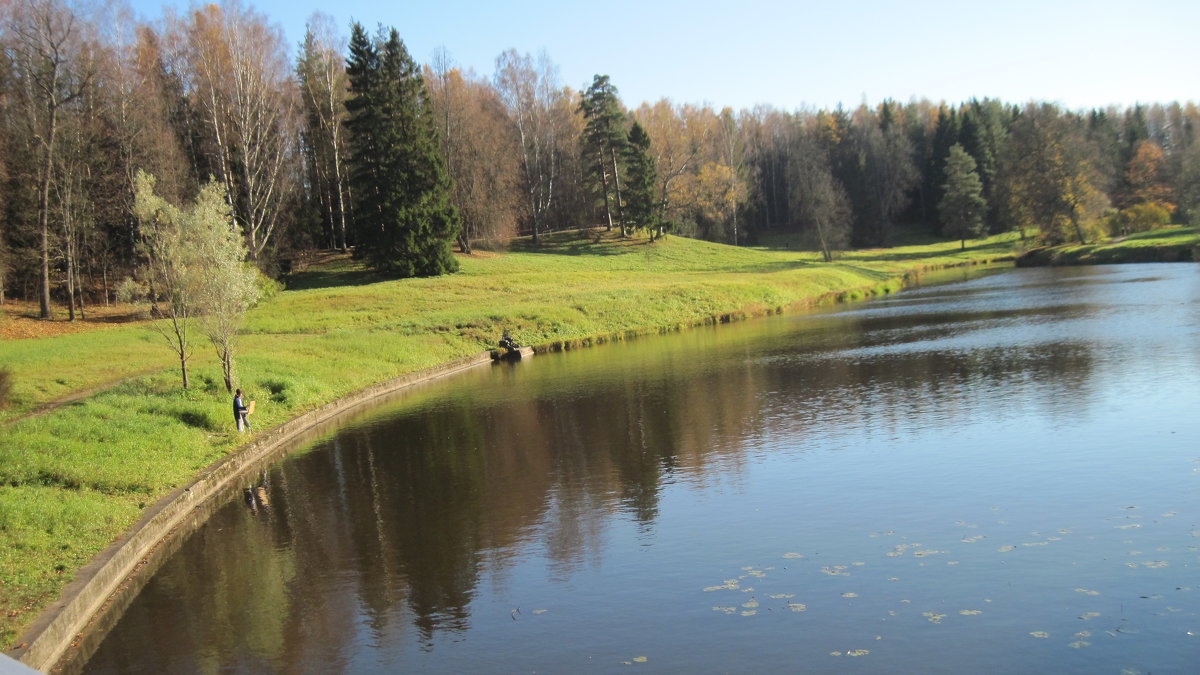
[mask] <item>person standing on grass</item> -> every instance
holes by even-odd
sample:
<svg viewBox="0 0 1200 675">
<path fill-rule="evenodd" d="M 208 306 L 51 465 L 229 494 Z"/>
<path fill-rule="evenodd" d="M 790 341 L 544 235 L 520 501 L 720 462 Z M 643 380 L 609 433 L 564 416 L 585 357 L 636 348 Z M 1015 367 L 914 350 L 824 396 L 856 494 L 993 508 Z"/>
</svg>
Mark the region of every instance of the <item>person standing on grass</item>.
<svg viewBox="0 0 1200 675">
<path fill-rule="evenodd" d="M 242 390 L 240 388 L 236 390 L 233 402 L 233 410 L 238 431 L 241 432 L 248 430 L 252 431 L 248 421 L 248 409 L 245 404 L 243 398 Z"/>
</svg>

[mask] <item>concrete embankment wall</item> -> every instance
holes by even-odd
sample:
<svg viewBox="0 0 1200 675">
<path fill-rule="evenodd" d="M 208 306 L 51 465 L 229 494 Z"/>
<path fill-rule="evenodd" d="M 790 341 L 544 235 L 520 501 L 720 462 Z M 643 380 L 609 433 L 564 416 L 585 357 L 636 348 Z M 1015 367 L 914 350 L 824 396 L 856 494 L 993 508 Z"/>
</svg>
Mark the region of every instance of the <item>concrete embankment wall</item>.
<svg viewBox="0 0 1200 675">
<path fill-rule="evenodd" d="M 70 660 L 72 650 L 81 646 L 88 632 L 94 632 L 93 625 L 106 619 L 105 614 L 119 614 L 145 582 L 152 555 L 172 540 L 178 540 L 207 519 L 215 504 L 223 503 L 230 493 L 241 488 L 246 479 L 279 458 L 307 436 L 341 414 L 407 387 L 492 362 L 492 353 L 483 352 L 378 384 L 304 414 L 261 434 L 255 440 L 207 468 L 189 484 L 174 491 L 149 508 L 134 526 L 80 571 L 55 603 L 49 606 L 22 637 L 21 647 L 6 654 L 37 671 L 47 671 L 63 660 Z"/>
</svg>

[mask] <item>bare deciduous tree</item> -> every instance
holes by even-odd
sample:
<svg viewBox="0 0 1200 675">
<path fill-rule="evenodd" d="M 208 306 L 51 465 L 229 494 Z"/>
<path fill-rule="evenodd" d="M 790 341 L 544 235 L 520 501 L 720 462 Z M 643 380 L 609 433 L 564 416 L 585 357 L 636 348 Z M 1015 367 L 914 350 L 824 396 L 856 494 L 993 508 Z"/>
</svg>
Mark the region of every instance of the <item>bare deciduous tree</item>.
<svg viewBox="0 0 1200 675">
<path fill-rule="evenodd" d="M 297 124 L 296 90 L 281 29 L 268 24 L 266 18 L 243 6 L 236 0 L 227 0 L 220 5 L 207 5 L 191 14 L 185 28 L 190 91 L 200 106 L 209 138 L 212 163 L 231 199 L 236 219 L 244 231 L 251 257 L 258 260 L 281 220 L 282 207 L 292 187 L 290 164 L 294 156 Z"/>
<path fill-rule="evenodd" d="M 518 214 L 523 200 L 519 181 L 521 166 L 517 135 L 509 122 L 506 109 L 496 92 L 488 83 L 451 66 L 448 55 L 442 50 L 435 58 L 432 67 L 427 67 L 425 78 L 430 90 L 431 102 L 448 171 L 455 182 L 453 200 L 463 222 L 459 237 L 460 248 L 469 254 L 472 240 L 498 240 L 515 234 Z"/>
<path fill-rule="evenodd" d="M 59 0 L 17 0 L 5 6 L 5 29 L 12 52 L 16 74 L 19 80 L 14 88 L 22 111 L 20 119 L 37 149 L 37 226 L 39 234 L 40 272 L 39 300 L 41 318 L 50 319 L 50 261 L 51 255 L 50 218 L 52 207 L 50 203 L 51 186 L 58 153 L 57 143 L 61 120 L 65 108 L 88 92 L 93 74 L 93 45 L 83 33 L 87 26 L 70 6 Z"/>
<path fill-rule="evenodd" d="M 562 171 L 563 145 L 574 142 L 576 137 L 572 135 L 567 96 L 560 84 L 557 68 L 543 51 L 535 61 L 529 54 L 521 55 L 514 50 L 509 50 L 497 57 L 494 84 L 517 130 L 527 206 L 526 218 L 536 243 L 539 234 L 548 228 L 548 217 L 555 207 Z"/>
<path fill-rule="evenodd" d="M 337 34 L 332 17 L 318 12 L 310 18 L 296 69 L 306 117 L 309 152 L 318 183 L 315 187 L 333 233 L 333 244 L 344 251 L 348 248 L 347 231 L 348 209 L 350 205 L 348 178 L 345 167 L 346 143 L 344 126 L 347 114 L 344 104 L 350 87 L 345 68 L 346 39 Z"/>
</svg>

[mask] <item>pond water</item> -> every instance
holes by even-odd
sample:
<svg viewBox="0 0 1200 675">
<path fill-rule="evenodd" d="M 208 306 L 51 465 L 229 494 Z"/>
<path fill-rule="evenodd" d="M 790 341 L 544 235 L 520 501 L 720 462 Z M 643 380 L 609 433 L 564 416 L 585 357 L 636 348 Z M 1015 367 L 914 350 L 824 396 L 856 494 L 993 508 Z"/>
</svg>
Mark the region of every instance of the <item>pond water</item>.
<svg viewBox="0 0 1200 675">
<path fill-rule="evenodd" d="M 1195 672 L 1200 654 L 1200 265 L 1177 264 L 1016 270 L 911 291 L 860 305 L 651 338 L 478 370 L 418 388 L 342 423 L 338 432 L 277 464 L 265 476 L 266 505 L 252 509 L 240 498 L 219 509 L 152 578 L 85 666 L 91 673 L 280 672 L 718 672 L 1137 673 Z"/>
</svg>

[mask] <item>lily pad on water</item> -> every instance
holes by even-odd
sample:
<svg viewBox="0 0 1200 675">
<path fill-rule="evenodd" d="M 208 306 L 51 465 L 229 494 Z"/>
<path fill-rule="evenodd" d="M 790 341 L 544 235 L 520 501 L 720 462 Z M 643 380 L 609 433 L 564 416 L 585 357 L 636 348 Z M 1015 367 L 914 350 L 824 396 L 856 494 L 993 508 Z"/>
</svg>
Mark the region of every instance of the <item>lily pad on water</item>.
<svg viewBox="0 0 1200 675">
<path fill-rule="evenodd" d="M 1081 593 L 1092 596 L 1097 596 L 1101 594 L 1098 591 L 1081 588 L 1076 588 L 1075 591 Z"/>
<path fill-rule="evenodd" d="M 738 611 L 736 607 L 728 606 L 712 606 L 713 611 L 722 612 L 726 614 L 733 614 Z"/>
<path fill-rule="evenodd" d="M 968 616 L 973 615 L 977 615 L 982 614 L 982 610 L 960 610 L 958 614 Z"/>
<path fill-rule="evenodd" d="M 1012 551 L 1016 549 L 1016 546 L 1010 545 L 1006 545 L 1000 547 L 997 551 L 1003 553 Z"/>
<path fill-rule="evenodd" d="M 947 616 L 944 614 L 940 614 L 933 612 L 923 612 L 922 615 L 926 617 L 931 623 L 939 624 Z"/>
<path fill-rule="evenodd" d="M 787 599 L 794 598 L 796 594 L 772 594 L 767 597 L 774 599 Z"/>
<path fill-rule="evenodd" d="M 804 555 L 799 553 L 793 552 L 787 552 L 782 557 L 786 559 L 801 559 L 805 557 Z"/>
<path fill-rule="evenodd" d="M 796 612 L 804 612 L 807 608 L 805 604 L 801 603 L 788 603 L 788 607 L 791 611 Z"/>
<path fill-rule="evenodd" d="M 1049 633 L 1042 631 L 1033 631 L 1028 634 L 1036 638 L 1045 639 L 1049 637 Z"/>
<path fill-rule="evenodd" d="M 1085 641 L 1076 641 L 1069 643 L 1068 647 L 1069 646 L 1073 648 L 1078 649 L 1090 646 L 1092 643 Z"/>
</svg>

